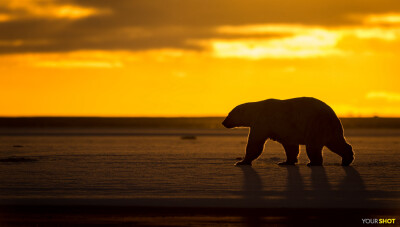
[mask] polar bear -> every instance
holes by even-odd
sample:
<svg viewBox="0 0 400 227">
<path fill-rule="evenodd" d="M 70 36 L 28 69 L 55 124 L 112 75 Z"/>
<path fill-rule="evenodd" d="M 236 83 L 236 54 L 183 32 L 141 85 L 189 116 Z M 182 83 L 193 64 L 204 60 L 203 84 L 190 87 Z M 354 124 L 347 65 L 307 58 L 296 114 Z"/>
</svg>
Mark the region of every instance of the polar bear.
<svg viewBox="0 0 400 227">
<path fill-rule="evenodd" d="M 285 150 L 287 161 L 278 164 L 283 165 L 293 165 L 298 162 L 299 145 L 305 145 L 310 162 L 307 166 L 318 166 L 323 164 L 322 150 L 324 146 L 328 147 L 331 151 L 342 157 L 342 165 L 347 166 L 351 164 L 354 159 L 354 153 L 351 145 L 347 143 L 344 137 L 342 124 L 332 109 L 325 103 L 317 99 L 309 97 L 300 97 L 286 100 L 268 99 L 263 101 L 246 103 L 236 106 L 228 115 L 222 123 L 226 128 L 243 127 L 250 127 L 245 157 L 242 161 L 236 163 L 236 165 L 251 165 L 252 161 L 258 157 L 262 153 L 266 139 L 272 139 L 282 144 Z"/>
</svg>

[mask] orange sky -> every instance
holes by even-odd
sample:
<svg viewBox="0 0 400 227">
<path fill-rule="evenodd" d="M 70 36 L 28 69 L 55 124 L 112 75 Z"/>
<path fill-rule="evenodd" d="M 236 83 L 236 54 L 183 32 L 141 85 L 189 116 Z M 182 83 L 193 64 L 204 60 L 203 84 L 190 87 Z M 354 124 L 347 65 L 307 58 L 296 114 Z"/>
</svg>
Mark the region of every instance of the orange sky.
<svg viewBox="0 0 400 227">
<path fill-rule="evenodd" d="M 190 1 L 166 0 L 144 1 L 40 1 L 25 0 L 21 1 L 1 1 L 0 8 L 0 116 L 223 116 L 239 103 L 274 98 L 282 99 L 303 96 L 313 96 L 326 102 L 341 116 L 377 116 L 400 117 L 400 2 L 396 0 L 318 1 L 297 1 L 283 0 L 259 1 L 217 0 L 208 2 L 196 0 Z"/>
</svg>

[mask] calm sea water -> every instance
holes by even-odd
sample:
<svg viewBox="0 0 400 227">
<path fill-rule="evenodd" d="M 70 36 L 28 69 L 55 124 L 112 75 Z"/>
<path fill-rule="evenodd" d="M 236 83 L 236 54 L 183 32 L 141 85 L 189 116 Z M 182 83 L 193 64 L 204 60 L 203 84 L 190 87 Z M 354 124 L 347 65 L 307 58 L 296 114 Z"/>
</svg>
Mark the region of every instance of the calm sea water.
<svg viewBox="0 0 400 227">
<path fill-rule="evenodd" d="M 149 130 L 117 133 L 109 130 L 90 132 L 83 130 L 59 130 L 53 135 L 41 132 L 3 134 L 0 139 L 0 203 L 30 199 L 91 199 L 96 200 L 113 199 L 135 203 L 154 201 L 169 202 L 195 201 L 209 205 L 293 207 L 297 206 L 348 207 L 400 207 L 400 130 L 346 130 L 347 139 L 353 146 L 356 153 L 356 159 L 352 167 L 340 167 L 340 157 L 324 148 L 324 167 L 305 167 L 308 161 L 304 148 L 301 146 L 300 163 L 295 167 L 282 167 L 275 164 L 285 159 L 284 151 L 280 144 L 272 141 L 267 142 L 262 156 L 249 168 L 234 167 L 236 159 L 243 156 L 247 140 L 246 131 L 206 130 Z M 195 135 L 195 138 L 183 139 L 180 135 Z"/>
</svg>

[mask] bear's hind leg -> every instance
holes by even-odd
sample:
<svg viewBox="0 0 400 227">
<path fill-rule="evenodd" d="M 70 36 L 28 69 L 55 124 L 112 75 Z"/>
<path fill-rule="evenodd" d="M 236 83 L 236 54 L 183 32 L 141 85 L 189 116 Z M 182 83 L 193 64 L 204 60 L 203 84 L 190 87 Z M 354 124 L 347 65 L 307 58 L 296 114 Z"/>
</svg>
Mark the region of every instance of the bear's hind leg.
<svg viewBox="0 0 400 227">
<path fill-rule="evenodd" d="M 306 145 L 306 151 L 309 158 L 310 159 L 310 163 L 307 164 L 307 166 L 321 166 L 323 162 L 322 154 L 322 150 L 323 146 L 315 145 Z"/>
<path fill-rule="evenodd" d="M 287 159 L 285 162 L 278 163 L 278 165 L 294 165 L 298 162 L 299 146 L 298 144 L 282 144 L 285 150 L 286 155 Z"/>
<path fill-rule="evenodd" d="M 344 138 L 338 141 L 334 142 L 330 142 L 326 144 L 326 147 L 335 153 L 342 157 L 342 166 L 347 166 L 351 164 L 353 162 L 354 158 L 354 153 L 351 145 L 346 142 Z"/>
</svg>

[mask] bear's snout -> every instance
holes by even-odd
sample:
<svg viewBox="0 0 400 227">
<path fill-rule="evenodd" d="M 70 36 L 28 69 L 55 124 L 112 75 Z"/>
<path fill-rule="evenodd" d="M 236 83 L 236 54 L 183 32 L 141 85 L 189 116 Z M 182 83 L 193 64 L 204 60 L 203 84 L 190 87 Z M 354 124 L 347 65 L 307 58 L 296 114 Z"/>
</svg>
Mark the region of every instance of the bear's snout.
<svg viewBox="0 0 400 227">
<path fill-rule="evenodd" d="M 233 127 L 229 125 L 227 121 L 227 119 L 225 119 L 222 123 L 222 125 L 226 128 L 231 128 Z"/>
<path fill-rule="evenodd" d="M 226 126 L 226 122 L 225 119 L 222 123 L 223 126 L 226 127 L 228 126 Z"/>
</svg>

